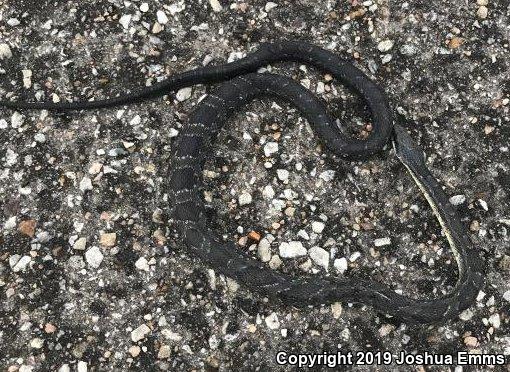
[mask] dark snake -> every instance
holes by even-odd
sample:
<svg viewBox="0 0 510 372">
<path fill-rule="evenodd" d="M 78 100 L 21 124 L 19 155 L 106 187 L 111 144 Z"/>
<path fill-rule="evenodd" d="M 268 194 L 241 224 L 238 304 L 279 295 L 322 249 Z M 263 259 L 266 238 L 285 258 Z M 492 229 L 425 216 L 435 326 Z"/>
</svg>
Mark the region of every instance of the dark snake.
<svg viewBox="0 0 510 372">
<path fill-rule="evenodd" d="M 285 41 L 271 44 L 264 44 L 256 51 L 239 60 L 221 65 L 201 67 L 171 76 L 165 80 L 136 92 L 104 100 L 63 103 L 1 101 L 0 105 L 14 109 L 80 110 L 102 108 L 139 102 L 146 99 L 157 97 L 190 85 L 222 83 L 214 93 L 206 96 L 197 106 L 176 141 L 174 155 L 168 169 L 168 190 L 170 201 L 171 216 L 189 251 L 215 270 L 269 299 L 280 299 L 284 304 L 299 307 L 332 303 L 338 301 L 370 305 L 378 311 L 408 322 L 428 323 L 445 321 L 456 317 L 475 302 L 477 295 L 484 284 L 484 264 L 479 252 L 473 245 L 464 226 L 439 183 L 426 167 L 422 151 L 412 140 L 405 129 L 396 123 L 385 93 L 359 69 L 331 52 L 300 41 Z M 226 121 L 252 100 L 268 96 L 294 105 L 308 121 L 325 146 L 336 155 L 349 160 L 365 159 L 381 151 L 391 139 L 397 155 L 425 196 L 440 223 L 454 254 L 458 267 L 458 279 L 454 288 L 447 294 L 437 298 L 420 300 L 399 294 L 389 287 L 378 282 L 345 277 L 322 277 L 315 275 L 292 276 L 272 269 L 237 248 L 233 242 L 223 241 L 221 235 L 209 227 L 201 194 L 203 164 L 211 154 L 211 147 L 218 133 Z M 281 61 L 303 62 L 330 74 L 364 99 L 373 117 L 373 129 L 366 140 L 350 138 L 339 131 L 333 118 L 329 115 L 323 102 L 301 85 L 290 78 L 268 73 L 255 73 L 259 68 Z"/>
</svg>

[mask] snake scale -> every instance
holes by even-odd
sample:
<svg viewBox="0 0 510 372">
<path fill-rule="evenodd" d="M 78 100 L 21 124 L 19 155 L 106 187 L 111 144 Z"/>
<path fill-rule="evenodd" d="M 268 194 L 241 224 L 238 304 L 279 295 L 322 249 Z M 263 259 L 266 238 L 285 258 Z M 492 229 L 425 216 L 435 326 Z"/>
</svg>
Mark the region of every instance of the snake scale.
<svg viewBox="0 0 510 372">
<path fill-rule="evenodd" d="M 478 293 L 484 284 L 484 264 L 479 252 L 472 244 L 466 230 L 438 182 L 426 167 L 422 151 L 412 140 L 404 128 L 395 122 L 386 94 L 359 69 L 330 51 L 299 41 L 282 41 L 260 45 L 259 49 L 236 61 L 220 65 L 203 67 L 176 74 L 158 83 L 135 92 L 104 100 L 62 103 L 1 101 L 0 105 L 14 109 L 78 110 L 110 107 L 138 102 L 166 94 L 191 85 L 222 83 L 214 93 L 206 96 L 197 106 L 176 141 L 174 154 L 168 168 L 168 190 L 172 220 L 190 252 L 212 268 L 254 291 L 271 299 L 280 299 L 284 304 L 300 307 L 330 303 L 338 301 L 370 305 L 378 311 L 411 323 L 443 322 L 456 317 L 459 313 L 473 304 Z M 313 275 L 292 276 L 272 269 L 237 248 L 233 242 L 223 240 L 220 233 L 209 228 L 201 193 L 203 166 L 218 133 L 227 120 L 252 100 L 264 97 L 274 98 L 294 105 L 308 121 L 324 145 L 335 154 L 348 160 L 363 160 L 379 152 L 392 140 L 397 156 L 407 169 L 433 209 L 453 251 L 458 267 L 458 281 L 448 294 L 436 298 L 419 300 L 403 295 L 380 283 L 356 278 Z M 328 113 L 324 103 L 304 87 L 290 78 L 270 73 L 256 73 L 259 68 L 280 61 L 291 61 L 305 63 L 331 75 L 364 99 L 372 115 L 373 129 L 368 138 L 364 140 L 347 137 L 337 129 L 335 121 Z"/>
</svg>

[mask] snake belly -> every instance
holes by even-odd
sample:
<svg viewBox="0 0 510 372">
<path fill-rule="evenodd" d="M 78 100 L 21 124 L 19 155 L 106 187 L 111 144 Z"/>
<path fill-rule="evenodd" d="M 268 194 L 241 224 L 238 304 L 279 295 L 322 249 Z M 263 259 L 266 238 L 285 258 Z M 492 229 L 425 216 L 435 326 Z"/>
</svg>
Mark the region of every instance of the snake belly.
<svg viewBox="0 0 510 372">
<path fill-rule="evenodd" d="M 473 304 L 478 293 L 484 284 L 483 261 L 471 242 L 467 232 L 438 182 L 426 167 L 421 150 L 414 144 L 405 130 L 394 122 L 392 111 L 384 92 L 361 71 L 333 53 L 300 41 L 285 41 L 272 44 L 263 44 L 260 49 L 235 62 L 214 66 L 208 66 L 176 74 L 161 82 L 136 92 L 104 100 L 68 103 L 0 101 L 0 106 L 16 109 L 44 109 L 61 111 L 103 108 L 140 102 L 191 85 L 223 82 L 217 90 L 202 100 L 190 117 L 176 141 L 174 156 L 168 167 L 168 191 L 172 218 L 188 249 L 210 267 L 269 299 L 281 300 L 285 304 L 298 307 L 331 303 L 337 301 L 366 304 L 381 312 L 408 322 L 426 323 L 441 322 L 456 317 L 459 313 Z M 273 270 L 237 248 L 233 242 L 223 241 L 221 234 L 211 229 L 206 217 L 204 203 L 201 196 L 203 166 L 218 133 L 227 120 L 253 99 L 263 97 L 275 98 L 295 106 L 308 121 L 324 145 L 336 155 L 351 160 L 365 159 L 379 152 L 392 139 L 398 156 L 428 201 L 440 223 L 455 256 L 459 273 L 456 285 L 449 293 L 438 298 L 419 300 L 399 294 L 390 288 L 378 282 L 354 278 L 301 275 L 296 277 Z M 292 61 L 306 63 L 332 75 L 364 99 L 372 115 L 373 129 L 368 139 L 358 140 L 344 135 L 338 130 L 334 119 L 330 117 L 322 101 L 292 79 L 268 73 L 254 74 L 259 68 L 279 61 Z"/>
</svg>

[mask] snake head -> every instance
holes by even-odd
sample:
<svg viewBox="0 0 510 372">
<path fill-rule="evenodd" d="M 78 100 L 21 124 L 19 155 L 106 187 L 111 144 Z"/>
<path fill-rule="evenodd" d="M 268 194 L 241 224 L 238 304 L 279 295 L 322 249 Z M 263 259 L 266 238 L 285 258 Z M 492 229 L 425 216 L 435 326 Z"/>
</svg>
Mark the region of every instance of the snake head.
<svg viewBox="0 0 510 372">
<path fill-rule="evenodd" d="M 397 157 L 402 161 L 407 164 L 412 163 L 416 164 L 423 163 L 424 159 L 422 150 L 418 147 L 406 130 L 406 129 L 396 123 L 393 128 L 394 132 L 393 141 L 393 146 L 395 150 Z"/>
</svg>

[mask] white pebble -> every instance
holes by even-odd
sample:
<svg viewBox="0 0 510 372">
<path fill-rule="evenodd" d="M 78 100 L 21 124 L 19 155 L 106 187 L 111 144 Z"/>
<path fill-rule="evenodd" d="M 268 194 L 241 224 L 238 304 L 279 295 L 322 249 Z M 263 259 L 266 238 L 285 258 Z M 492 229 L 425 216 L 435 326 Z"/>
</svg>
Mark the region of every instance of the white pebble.
<svg viewBox="0 0 510 372">
<path fill-rule="evenodd" d="M 262 193 L 263 197 L 267 199 L 272 199 L 275 195 L 275 193 L 273 187 L 270 185 L 266 185 L 263 190 Z"/>
<path fill-rule="evenodd" d="M 391 244 L 391 239 L 388 237 L 384 237 L 386 238 L 379 238 L 374 240 L 374 244 L 377 248 L 378 247 L 389 245 Z"/>
<path fill-rule="evenodd" d="M 95 246 L 87 250 L 85 254 L 85 258 L 87 263 L 93 268 L 97 268 L 100 266 L 102 262 L 104 257 L 99 247 Z"/>
<path fill-rule="evenodd" d="M 23 69 L 22 71 L 23 79 L 23 83 L 25 88 L 27 89 L 31 87 L 32 83 L 31 79 L 32 77 L 32 71 L 28 69 Z"/>
<path fill-rule="evenodd" d="M 144 257 L 140 257 L 135 263 L 135 267 L 139 270 L 145 271 L 149 271 L 150 269 L 150 267 L 146 258 Z"/>
<path fill-rule="evenodd" d="M 329 253 L 325 250 L 323 248 L 317 247 L 313 247 L 309 249 L 308 253 L 310 257 L 317 265 L 322 267 L 326 270 L 328 270 L 329 264 Z"/>
<path fill-rule="evenodd" d="M 142 324 L 131 332 L 131 338 L 133 342 L 137 342 L 145 338 L 151 331 L 149 327 L 145 324 Z"/>
<path fill-rule="evenodd" d="M 8 18 L 7 24 L 10 26 L 16 26 L 20 24 L 20 21 L 16 18 L 10 18 L 9 20 Z"/>
<path fill-rule="evenodd" d="M 464 203 L 466 199 L 467 198 L 463 195 L 459 194 L 460 195 L 455 195 L 450 198 L 449 200 L 452 205 L 456 205 L 456 206 Z"/>
<path fill-rule="evenodd" d="M 7 148 L 5 158 L 5 163 L 7 167 L 11 166 L 17 163 L 18 158 L 18 154 L 12 150 Z"/>
<path fill-rule="evenodd" d="M 73 245 L 73 249 L 78 250 L 85 250 L 86 248 L 87 239 L 84 237 L 82 237 L 75 241 L 75 242 Z"/>
<path fill-rule="evenodd" d="M 210 5 L 213 11 L 216 12 L 220 12 L 222 10 L 222 6 L 218 0 L 209 0 Z"/>
<path fill-rule="evenodd" d="M 192 88 L 190 87 L 186 87 L 181 89 L 176 93 L 176 99 L 180 102 L 182 102 L 191 97 L 192 92 Z"/>
<path fill-rule="evenodd" d="M 394 42 L 391 40 L 386 40 L 379 42 L 377 47 L 379 51 L 384 52 L 386 52 L 392 49 L 394 45 Z"/>
<path fill-rule="evenodd" d="M 159 23 L 163 25 L 167 23 L 168 23 L 168 18 L 165 12 L 160 10 L 158 10 L 156 15 L 157 15 L 158 24 Z"/>
<path fill-rule="evenodd" d="M 352 262 L 355 262 L 361 255 L 361 253 L 357 251 L 353 253 L 352 253 L 350 257 L 349 256 L 349 260 Z"/>
<path fill-rule="evenodd" d="M 30 344 L 31 348 L 39 349 L 43 347 L 45 341 L 40 338 L 35 338 L 31 340 Z"/>
<path fill-rule="evenodd" d="M 481 19 L 486 19 L 488 15 L 488 9 L 487 7 L 482 5 L 482 6 L 479 7 L 477 11 L 477 16 Z"/>
<path fill-rule="evenodd" d="M 93 189 L 92 181 L 91 180 L 89 177 L 83 177 L 81 181 L 80 182 L 79 187 L 82 192 L 85 192 Z"/>
<path fill-rule="evenodd" d="M 269 142 L 265 144 L 264 149 L 264 153 L 266 157 L 268 157 L 277 152 L 278 152 L 279 148 L 278 143 L 276 142 Z"/>
<path fill-rule="evenodd" d="M 79 361 L 77 365 L 77 372 L 86 372 L 88 371 L 88 367 L 87 363 L 83 361 Z"/>
<path fill-rule="evenodd" d="M 322 233 L 325 227 L 325 224 L 322 222 L 318 221 L 314 221 L 313 223 L 312 221 L 312 231 L 318 234 Z"/>
<path fill-rule="evenodd" d="M 8 126 L 8 124 L 6 120 L 4 119 L 0 119 L 0 129 L 6 129 Z"/>
<path fill-rule="evenodd" d="M 149 6 L 148 3 L 142 3 L 139 8 L 141 12 L 145 12 L 144 13 L 148 11 L 149 10 Z"/>
<path fill-rule="evenodd" d="M 19 260 L 14 266 L 12 269 L 14 272 L 25 271 L 28 265 L 31 261 L 31 257 L 29 256 L 24 256 L 19 259 Z"/>
<path fill-rule="evenodd" d="M 130 15 L 124 15 L 119 19 L 119 23 L 123 26 L 124 29 L 128 29 L 131 21 L 132 16 Z"/>
<path fill-rule="evenodd" d="M 8 218 L 4 224 L 4 229 L 6 230 L 10 230 L 16 227 L 16 216 L 11 216 L 13 217 Z"/>
<path fill-rule="evenodd" d="M 12 52 L 9 45 L 5 43 L 1 43 L 0 46 L 0 60 L 12 58 Z"/>
<path fill-rule="evenodd" d="M 246 192 L 244 193 L 243 193 L 238 197 L 239 205 L 242 206 L 247 205 L 251 203 L 252 203 L 252 195 Z"/>
<path fill-rule="evenodd" d="M 273 9 L 277 7 L 279 5 L 273 2 L 268 2 L 266 3 L 264 8 L 266 12 L 268 12 Z"/>
<path fill-rule="evenodd" d="M 485 211 L 488 211 L 488 205 L 486 201 L 482 199 L 479 199 L 478 201 L 482 207 Z"/>
<path fill-rule="evenodd" d="M 328 182 L 333 180 L 335 175 L 335 171 L 333 170 L 329 170 L 322 172 L 319 176 L 319 178 L 323 179 L 324 181 Z"/>
<path fill-rule="evenodd" d="M 266 262 L 270 261 L 272 255 L 271 254 L 270 243 L 267 239 L 263 238 L 259 243 L 257 249 L 258 256 L 259 256 L 262 262 Z"/>
<path fill-rule="evenodd" d="M 289 176 L 289 172 L 287 170 L 283 169 L 278 169 L 277 172 L 277 176 L 279 180 L 284 181 L 288 180 Z"/>
<path fill-rule="evenodd" d="M 281 326 L 280 325 L 277 314 L 274 312 L 265 318 L 265 322 L 268 328 L 273 329 L 277 329 Z"/>
<path fill-rule="evenodd" d="M 510 302 L 510 290 L 507 290 L 503 295 L 502 297 L 508 302 Z"/>
<path fill-rule="evenodd" d="M 34 140 L 39 143 L 44 143 L 46 141 L 46 137 L 45 136 L 43 133 L 38 133 L 34 136 Z"/>
<path fill-rule="evenodd" d="M 489 322 L 493 327 L 497 329 L 500 327 L 501 323 L 500 319 L 500 315 L 498 313 L 491 315 L 488 320 L 490 321 Z"/>
<path fill-rule="evenodd" d="M 337 271 L 341 274 L 342 274 L 346 271 L 348 267 L 348 263 L 346 258 L 344 257 L 337 259 L 334 260 L 334 265 L 333 265 Z"/>
<path fill-rule="evenodd" d="M 17 112 L 14 112 L 11 117 L 11 124 L 13 128 L 18 128 L 22 125 L 24 121 L 24 116 Z"/>
<path fill-rule="evenodd" d="M 307 254 L 307 250 L 306 249 L 302 244 L 301 242 L 297 241 L 292 241 L 290 242 L 284 242 L 280 244 L 279 249 L 279 253 L 280 257 L 285 258 L 293 258 L 303 256 Z"/>
</svg>

